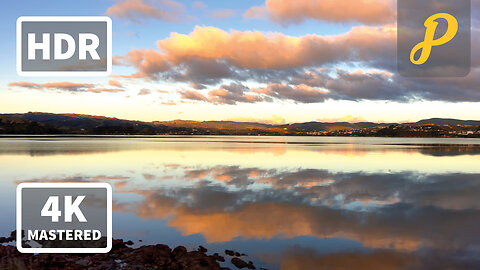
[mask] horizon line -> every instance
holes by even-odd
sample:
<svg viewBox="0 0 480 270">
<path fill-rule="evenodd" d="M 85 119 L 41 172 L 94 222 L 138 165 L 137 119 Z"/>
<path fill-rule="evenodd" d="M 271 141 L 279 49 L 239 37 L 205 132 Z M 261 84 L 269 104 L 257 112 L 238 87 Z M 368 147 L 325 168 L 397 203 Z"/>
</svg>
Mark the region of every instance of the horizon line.
<svg viewBox="0 0 480 270">
<path fill-rule="evenodd" d="M 415 121 L 416 120 L 396 121 L 391 122 L 383 121 L 370 121 L 366 120 L 358 121 L 349 121 L 345 120 L 331 121 L 323 121 L 319 119 L 307 121 L 294 122 L 276 123 L 269 123 L 268 118 L 263 122 L 259 119 L 252 119 L 252 121 L 244 121 L 231 119 L 215 120 L 200 120 L 182 119 L 160 120 L 145 121 L 145 120 L 132 119 L 90 114 L 66 112 L 62 113 L 43 112 L 37 111 L 30 111 L 26 112 L 4 112 L 0 113 L 0 115 L 25 114 L 50 114 L 54 115 L 75 116 L 80 116 L 96 118 L 101 118 L 121 120 L 128 121 L 149 123 L 160 122 L 184 121 L 197 122 L 224 122 L 245 123 L 260 124 L 276 126 L 289 125 L 293 124 L 308 123 L 327 123 L 325 124 L 344 123 L 354 124 L 363 123 L 386 124 L 403 124 L 416 123 L 425 120 L 441 119 L 444 120 L 472 121 L 480 121 L 480 120 L 470 119 L 435 117 L 422 118 L 422 119 Z"/>
</svg>

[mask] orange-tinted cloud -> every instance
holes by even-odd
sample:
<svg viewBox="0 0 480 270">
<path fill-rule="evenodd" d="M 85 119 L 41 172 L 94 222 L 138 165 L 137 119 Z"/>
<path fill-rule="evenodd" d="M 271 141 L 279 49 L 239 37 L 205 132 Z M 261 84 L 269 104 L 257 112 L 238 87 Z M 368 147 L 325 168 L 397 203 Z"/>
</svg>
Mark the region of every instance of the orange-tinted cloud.
<svg viewBox="0 0 480 270">
<path fill-rule="evenodd" d="M 60 82 L 42 83 L 42 84 L 30 82 L 22 81 L 17 82 L 12 82 L 7 85 L 9 86 L 20 87 L 29 89 L 44 90 L 59 90 L 71 92 L 75 93 L 78 92 L 103 93 L 114 93 L 123 92 L 126 90 L 119 88 L 107 88 L 99 87 L 94 84 L 84 83 L 64 82 Z"/>
<path fill-rule="evenodd" d="M 320 238 L 343 238 L 361 242 L 365 246 L 376 248 L 390 248 L 411 251 L 416 250 L 422 246 L 426 246 L 441 249 L 459 248 L 474 240 L 469 235 L 476 231 L 470 230 L 464 237 L 459 234 L 459 230 L 467 229 L 471 224 L 478 224 L 479 218 L 475 217 L 475 213 L 452 213 L 444 212 L 442 217 L 435 216 L 439 213 L 429 213 L 429 209 L 414 209 L 397 205 L 379 213 L 373 212 L 357 213 L 349 211 L 283 203 L 255 203 L 244 205 L 233 211 L 201 211 L 184 207 L 177 208 L 169 221 L 169 225 L 175 227 L 185 235 L 202 234 L 208 242 L 226 242 L 239 237 L 247 239 L 271 239 L 275 237 L 290 238 L 301 236 L 312 236 Z M 452 218 L 456 217 L 455 225 L 441 225 L 443 218 Z M 421 223 L 423 230 L 429 227 L 430 233 L 426 234 L 418 227 Z M 407 212 L 416 215 L 413 219 L 403 216 Z"/>
<path fill-rule="evenodd" d="M 75 176 L 55 178 L 44 178 L 24 179 L 20 179 L 16 181 L 15 180 L 15 184 L 19 184 L 24 182 L 28 183 L 47 182 L 57 183 L 80 182 L 96 182 L 115 181 L 128 182 L 129 178 L 130 177 L 118 176 L 114 176 L 99 175 L 95 176 Z"/>
<path fill-rule="evenodd" d="M 143 218 L 164 218 L 167 214 L 172 215 L 169 219 L 169 225 L 175 227 L 185 235 L 202 234 L 208 242 L 225 242 L 240 237 L 247 239 L 293 238 L 300 236 L 311 236 L 321 238 L 342 238 L 357 241 L 368 247 L 412 251 L 427 247 L 442 250 L 462 248 L 469 244 L 479 243 L 480 239 L 475 232 L 480 222 L 479 207 L 477 201 L 479 186 L 475 180 L 476 175 L 421 175 L 409 173 L 388 174 L 389 181 L 385 181 L 385 174 L 372 175 L 359 173 L 333 174 L 326 171 L 312 169 L 293 171 L 264 170 L 256 168 L 243 168 L 238 166 L 184 169 L 186 180 L 198 180 L 199 186 L 152 191 L 131 190 L 144 196 L 144 201 L 139 204 L 131 204 L 125 211 L 147 214 L 152 212 L 140 208 L 163 204 L 165 199 L 172 208 L 161 212 L 158 217 L 153 215 L 138 215 Z M 260 183 L 269 184 L 274 188 L 252 192 L 249 186 Z M 224 189 L 219 187 L 235 185 L 237 191 L 232 191 L 228 186 Z M 374 205 L 362 207 L 359 203 L 363 202 Z"/>
<path fill-rule="evenodd" d="M 83 83 L 63 82 L 59 82 L 45 83 L 41 84 L 37 83 L 22 81 L 18 82 L 12 82 L 7 85 L 10 86 L 14 86 L 33 89 L 55 89 L 73 91 L 83 91 L 87 88 L 90 88 L 96 86 L 93 84 Z"/>
<path fill-rule="evenodd" d="M 123 88 L 123 86 L 119 81 L 115 80 L 109 80 L 108 83 L 111 87 L 112 86 L 119 88 Z"/>
<path fill-rule="evenodd" d="M 226 119 L 228 121 L 244 122 L 257 123 L 262 123 L 276 125 L 281 125 L 286 123 L 285 118 L 277 115 L 272 115 L 272 117 L 268 118 L 263 118 L 243 117 L 237 117 Z"/>
<path fill-rule="evenodd" d="M 114 64 L 119 65 L 133 65 L 140 71 L 136 74 L 133 74 L 129 77 L 145 77 L 153 75 L 156 73 L 168 70 L 170 67 L 167 62 L 164 55 L 155 50 L 151 49 L 146 50 L 140 49 L 133 49 L 124 56 L 114 56 Z"/>
<path fill-rule="evenodd" d="M 189 34 L 172 33 L 168 38 L 157 41 L 157 49 L 134 49 L 122 56 L 115 56 L 115 64 L 132 66 L 137 70 L 132 75 L 119 75 L 127 78 L 143 78 L 177 82 L 189 84 L 192 89 L 183 89 L 178 92 L 181 98 L 218 104 L 226 104 L 282 101 L 309 103 L 323 102 L 327 99 L 360 101 L 367 100 L 385 100 L 407 102 L 414 100 L 459 101 L 480 101 L 478 57 L 474 55 L 476 50 L 472 49 L 472 70 L 470 75 L 464 78 L 404 78 L 396 73 L 395 60 L 396 27 L 392 24 L 382 26 L 356 26 L 346 33 L 328 36 L 312 34 L 298 37 L 277 33 L 267 33 L 256 31 L 226 31 L 213 27 L 197 27 Z M 223 87 L 227 83 L 242 84 L 251 88 L 250 83 L 257 83 L 256 89 L 243 88 L 242 93 L 232 87 Z M 351 66 L 368 66 L 362 70 L 351 71 Z M 473 39 L 480 34 L 473 28 Z M 349 66 L 348 70 L 340 67 Z"/>
<path fill-rule="evenodd" d="M 311 19 L 334 22 L 358 22 L 366 24 L 382 24 L 393 23 L 396 17 L 394 1 L 390 0 L 344 0 L 340 1 L 336 0 L 298 0 L 294 1 L 286 0 L 266 0 L 265 7 L 252 7 L 244 13 L 244 17 L 251 18 L 258 18 L 267 13 L 270 18 L 274 21 L 282 24 L 299 23 L 307 19 Z"/>
<path fill-rule="evenodd" d="M 393 226 L 394 220 L 389 221 L 389 227 L 385 224 L 369 224 L 370 227 L 360 225 L 363 221 L 354 215 L 345 214 L 342 210 L 331 210 L 324 208 L 319 208 L 281 203 L 257 203 L 245 205 L 232 212 L 216 211 L 201 211 L 187 207 L 171 199 L 159 195 L 149 194 L 149 192 L 140 191 L 147 199 L 134 209 L 136 215 L 146 219 L 156 218 L 162 219 L 172 214 L 168 224 L 178 229 L 185 235 L 202 234 L 208 242 L 226 242 L 239 237 L 247 239 L 271 239 L 275 237 L 290 238 L 300 236 L 312 236 L 324 238 L 344 238 L 361 242 L 366 246 L 377 248 L 394 248 L 400 250 L 415 250 L 422 244 L 432 245 L 436 242 L 441 242 L 447 239 L 426 239 L 416 233 L 413 228 L 403 228 L 399 231 L 401 225 Z M 133 211 L 127 204 L 122 211 Z"/>
<path fill-rule="evenodd" d="M 277 33 L 264 33 L 256 31 L 233 31 L 227 32 L 215 27 L 197 27 L 189 35 L 173 33 L 167 38 L 157 42 L 158 49 L 134 49 L 123 56 L 115 56 L 116 65 L 130 65 L 136 68 L 136 72 L 125 77 L 136 78 L 150 78 L 189 83 L 196 90 L 184 89 L 179 91 L 181 98 L 220 104 L 234 104 L 238 102 L 251 103 L 278 100 L 292 101 L 306 103 L 322 102 L 328 98 L 346 98 L 331 92 L 323 85 L 316 86 L 306 83 L 290 83 L 289 80 L 303 69 L 344 62 L 363 62 L 373 65 L 388 66 L 395 53 L 393 47 L 396 37 L 395 27 L 391 26 L 373 27 L 359 26 L 344 34 L 332 36 L 308 35 L 298 37 Z M 239 83 L 247 80 L 260 81 L 268 84 L 253 91 Z M 234 80 L 234 84 L 217 86 L 227 79 Z M 197 91 L 214 85 L 217 87 L 206 91 Z M 392 91 L 399 95 L 403 94 L 398 91 Z M 364 95 L 357 95 L 360 100 Z"/>
<path fill-rule="evenodd" d="M 203 89 L 208 85 L 216 85 L 224 79 L 233 79 L 238 83 L 224 84 L 219 88 L 210 89 L 206 92 L 189 89 L 179 91 L 181 98 L 220 104 L 234 104 L 238 102 L 251 103 L 278 100 L 292 101 L 306 103 L 322 102 L 326 99 L 342 97 L 329 92 L 325 86 L 317 87 L 311 84 L 299 82 L 294 85 L 284 82 L 280 83 L 299 72 L 288 70 L 319 66 L 331 63 L 350 61 L 367 62 L 371 64 L 388 61 L 395 53 L 388 45 L 394 43 L 396 35 L 394 26 L 372 27 L 361 26 L 353 28 L 349 33 L 333 36 L 308 35 L 299 37 L 290 36 L 279 33 L 264 33 L 256 31 L 235 31 L 227 32 L 214 27 L 195 27 L 194 31 L 188 35 L 173 33 L 167 38 L 157 42 L 159 50 L 149 49 L 143 50 L 135 49 L 122 56 L 117 56 L 115 61 L 117 64 L 134 66 L 138 71 L 130 77 L 160 78 L 171 79 L 181 82 L 189 82 L 196 89 Z M 274 80 L 278 81 L 256 89 L 249 89 L 238 82 L 249 79 L 256 80 Z M 243 70 L 248 70 L 247 74 L 242 74 Z"/>
<path fill-rule="evenodd" d="M 114 183 L 114 187 L 117 189 L 122 189 L 124 188 L 128 185 L 128 181 L 120 181 L 122 182 L 118 182 Z"/>
<path fill-rule="evenodd" d="M 328 98 L 329 91 L 322 89 L 315 88 L 304 84 L 296 85 L 292 86 L 284 84 L 272 83 L 264 87 L 257 88 L 253 90 L 256 93 L 266 95 L 280 100 L 287 99 L 296 101 L 304 103 L 309 103 L 320 102 L 327 98 Z"/>
<path fill-rule="evenodd" d="M 335 118 L 325 118 L 317 119 L 317 121 L 322 122 L 327 122 L 331 123 L 340 122 L 357 123 L 362 122 L 366 122 L 368 121 L 364 118 L 360 116 L 356 116 L 348 115 L 347 116 Z"/>
<path fill-rule="evenodd" d="M 88 91 L 86 92 L 97 93 L 114 93 L 125 92 L 125 90 L 124 89 L 116 88 L 90 88 L 86 90 Z"/>
<path fill-rule="evenodd" d="M 394 43 L 396 35 L 395 27 L 355 27 L 348 33 L 335 36 L 308 35 L 300 37 L 295 37 L 277 33 L 264 33 L 256 31 L 235 31 L 227 32 L 214 27 L 197 27 L 188 35 L 172 33 L 170 37 L 156 42 L 160 51 L 151 49 L 147 50 L 140 50 L 134 49 L 122 57 L 117 57 L 116 63 L 130 64 L 136 67 L 141 75 L 150 76 L 154 73 L 165 71 L 172 67 L 193 59 L 223 59 L 240 68 L 265 69 L 279 69 L 322 65 L 326 63 L 346 60 L 371 61 L 383 57 L 387 46 Z M 393 48 L 390 53 L 393 55 Z"/>
<path fill-rule="evenodd" d="M 123 19 L 127 19 L 133 22 L 140 23 L 147 19 L 156 19 L 166 21 L 179 21 L 184 8 L 183 4 L 170 0 L 163 0 L 149 3 L 149 2 L 142 0 L 125 0 L 119 2 L 112 6 L 107 9 L 106 13 L 107 15 Z"/>
<path fill-rule="evenodd" d="M 268 17 L 268 11 L 266 7 L 260 6 L 254 6 L 247 10 L 243 15 L 243 17 L 253 19 L 264 19 Z"/>
<path fill-rule="evenodd" d="M 343 55 L 350 57 L 354 47 L 360 57 L 367 57 L 376 46 L 385 46 L 376 42 L 380 41 L 391 42 L 395 37 L 395 29 L 381 28 L 358 27 L 346 34 L 337 36 L 327 37 L 315 35 L 309 35 L 301 37 L 293 37 L 278 33 L 265 34 L 260 32 L 248 32 L 233 31 L 229 33 L 213 27 L 197 27 L 189 36 L 175 33 L 168 38 L 157 42 L 158 47 L 163 51 L 167 52 L 168 59 L 175 64 L 195 57 L 211 59 L 227 59 L 239 67 L 274 69 L 319 65 L 329 61 L 334 61 Z"/>
</svg>

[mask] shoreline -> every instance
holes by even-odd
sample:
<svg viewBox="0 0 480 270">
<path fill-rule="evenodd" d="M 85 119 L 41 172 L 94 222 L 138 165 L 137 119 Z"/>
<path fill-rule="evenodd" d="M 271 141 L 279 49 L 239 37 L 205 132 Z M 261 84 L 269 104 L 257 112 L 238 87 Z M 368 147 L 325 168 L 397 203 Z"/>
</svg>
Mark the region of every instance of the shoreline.
<svg viewBox="0 0 480 270">
<path fill-rule="evenodd" d="M 184 246 L 178 246 L 173 249 L 166 245 L 161 244 L 149 245 L 144 245 L 136 248 L 130 247 L 135 244 L 131 241 L 125 241 L 122 239 L 113 239 L 111 252 L 101 254 L 77 254 L 73 253 L 67 254 L 50 254 L 44 253 L 40 254 L 20 253 L 15 246 L 8 244 L 16 240 L 16 231 L 12 231 L 9 237 L 0 237 L 0 269 L 84 269 L 86 268 L 95 270 L 112 269 L 167 269 L 178 270 L 182 269 L 203 270 L 229 270 L 229 267 L 221 266 L 221 264 L 226 264 L 226 259 L 230 259 L 230 263 L 238 269 L 256 269 L 253 262 L 241 259 L 247 255 L 231 250 L 225 250 L 224 256 L 217 253 L 207 255 L 208 249 L 200 245 L 197 250 L 188 251 Z"/>
<path fill-rule="evenodd" d="M 148 135 L 109 135 L 96 134 L 92 135 L 88 134 L 0 134 L 0 138 L 113 138 L 182 138 L 222 137 L 245 137 L 250 138 L 267 137 L 294 138 L 292 137 L 311 138 L 361 138 L 402 139 L 480 139 L 480 137 L 432 137 L 412 136 L 408 137 L 396 136 L 343 136 L 321 135 L 230 135 L 206 134 L 200 135 L 196 134 L 190 135 L 185 135 L 177 134 L 179 135 L 170 134 Z"/>
</svg>

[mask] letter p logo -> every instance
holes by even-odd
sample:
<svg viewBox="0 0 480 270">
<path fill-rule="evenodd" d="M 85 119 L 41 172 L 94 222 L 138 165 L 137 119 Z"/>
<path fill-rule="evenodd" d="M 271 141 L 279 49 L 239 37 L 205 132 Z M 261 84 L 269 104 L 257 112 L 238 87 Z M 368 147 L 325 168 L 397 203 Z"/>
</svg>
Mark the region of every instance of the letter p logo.
<svg viewBox="0 0 480 270">
<path fill-rule="evenodd" d="M 470 72 L 471 60 L 471 21 L 470 0 L 397 0 L 397 64 L 399 73 L 406 77 L 464 77 Z"/>
<path fill-rule="evenodd" d="M 430 56 L 431 52 L 433 46 L 439 46 L 447 43 L 453 39 L 457 33 L 458 29 L 458 23 L 456 19 L 452 15 L 445 13 L 438 13 L 428 18 L 424 24 L 426 28 L 425 36 L 425 40 L 415 46 L 412 50 L 410 54 L 410 60 L 413 64 L 418 65 L 422 65 L 427 61 Z M 442 37 L 438 39 L 434 39 L 434 37 L 438 24 L 439 23 L 435 21 L 440 18 L 445 19 L 448 23 L 448 27 L 446 33 Z M 418 60 L 415 60 L 415 54 L 420 50 L 422 50 L 421 54 Z"/>
</svg>

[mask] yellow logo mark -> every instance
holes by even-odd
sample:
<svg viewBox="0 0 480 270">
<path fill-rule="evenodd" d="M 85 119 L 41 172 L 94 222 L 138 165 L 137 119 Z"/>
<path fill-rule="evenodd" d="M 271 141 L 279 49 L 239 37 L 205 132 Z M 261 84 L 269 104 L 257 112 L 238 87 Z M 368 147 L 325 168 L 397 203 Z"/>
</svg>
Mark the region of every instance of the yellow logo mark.
<svg viewBox="0 0 480 270">
<path fill-rule="evenodd" d="M 455 17 L 447 13 L 439 13 L 434 15 L 433 15 L 426 20 L 424 24 L 426 28 L 425 37 L 424 41 L 416 45 L 412 50 L 410 54 L 410 60 L 413 64 L 418 65 L 422 65 L 429 59 L 431 52 L 433 46 L 439 46 L 447 43 L 452 40 L 455 36 L 458 30 L 458 23 Z M 435 32 L 439 22 L 434 21 L 440 18 L 446 19 L 448 23 L 448 27 L 446 32 L 441 38 L 434 40 Z M 415 54 L 420 50 L 422 50 L 421 54 L 418 60 L 415 60 Z"/>
</svg>

